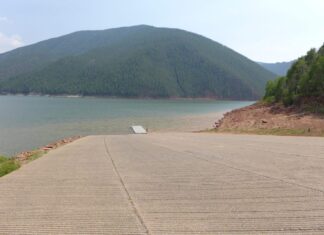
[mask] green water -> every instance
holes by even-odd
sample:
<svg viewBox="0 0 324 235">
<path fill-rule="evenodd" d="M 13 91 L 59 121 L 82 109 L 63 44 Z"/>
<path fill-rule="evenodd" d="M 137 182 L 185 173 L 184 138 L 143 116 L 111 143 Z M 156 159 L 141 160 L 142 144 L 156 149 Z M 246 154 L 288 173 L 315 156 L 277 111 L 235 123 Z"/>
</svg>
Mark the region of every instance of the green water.
<svg viewBox="0 0 324 235">
<path fill-rule="evenodd" d="M 25 150 L 29 150 L 68 136 L 96 134 L 121 134 L 130 133 L 129 126 L 135 124 L 143 125 L 151 131 L 162 130 L 180 130 L 186 130 L 194 121 L 189 117 L 197 117 L 194 122 L 199 122 L 199 117 L 206 116 L 215 113 L 221 113 L 225 111 L 251 104 L 251 102 L 229 101 L 199 100 L 149 100 L 127 99 L 89 98 L 81 98 L 26 96 L 0 96 L 0 154 L 11 155 Z"/>
</svg>

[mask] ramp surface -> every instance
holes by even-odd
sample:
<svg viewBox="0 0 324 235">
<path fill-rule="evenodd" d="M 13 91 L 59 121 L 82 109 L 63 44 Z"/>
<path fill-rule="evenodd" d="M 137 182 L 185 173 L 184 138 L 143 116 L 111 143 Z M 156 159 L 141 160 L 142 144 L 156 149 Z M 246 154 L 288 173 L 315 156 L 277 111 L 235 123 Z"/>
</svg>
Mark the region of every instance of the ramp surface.
<svg viewBox="0 0 324 235">
<path fill-rule="evenodd" d="M 324 138 L 318 138 L 201 134 L 165 133 L 161 134 L 113 136 L 89 136 L 53 151 L 39 159 L 0 179 L 0 234 L 324 234 Z"/>
</svg>

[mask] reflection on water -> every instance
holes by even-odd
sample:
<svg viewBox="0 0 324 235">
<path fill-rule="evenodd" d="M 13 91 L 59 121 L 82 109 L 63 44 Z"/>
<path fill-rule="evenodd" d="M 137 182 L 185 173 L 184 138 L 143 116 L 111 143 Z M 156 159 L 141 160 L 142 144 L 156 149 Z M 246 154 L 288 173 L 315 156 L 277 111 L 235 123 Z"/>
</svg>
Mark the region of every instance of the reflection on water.
<svg viewBox="0 0 324 235">
<path fill-rule="evenodd" d="M 142 125 L 152 131 L 189 131 L 203 129 L 211 127 L 215 121 L 225 111 L 251 104 L 253 102 L 227 101 L 203 100 L 150 100 L 128 99 L 85 98 L 46 97 L 30 96 L 0 96 L 0 153 L 5 154 L 13 154 L 21 151 L 35 148 L 65 137 L 76 135 L 103 134 L 125 134 L 130 132 L 129 126 L 135 124 Z"/>
</svg>

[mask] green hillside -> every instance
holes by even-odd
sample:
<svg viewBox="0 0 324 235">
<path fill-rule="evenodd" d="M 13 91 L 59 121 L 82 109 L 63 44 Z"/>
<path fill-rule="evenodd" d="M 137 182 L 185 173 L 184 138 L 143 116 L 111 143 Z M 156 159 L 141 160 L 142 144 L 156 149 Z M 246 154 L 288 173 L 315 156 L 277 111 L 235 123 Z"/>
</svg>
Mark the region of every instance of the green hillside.
<svg viewBox="0 0 324 235">
<path fill-rule="evenodd" d="M 307 54 L 296 61 L 289 70 L 286 76 L 280 77 L 273 81 L 269 81 L 266 87 L 266 93 L 263 99 L 268 102 L 282 103 L 287 106 L 293 105 L 303 107 L 305 106 L 315 112 L 324 112 L 324 44 L 318 51 L 311 49 Z"/>
<path fill-rule="evenodd" d="M 252 61 L 228 48 L 216 42 L 196 34 L 177 29 L 159 28 L 148 26 L 135 26 L 122 28 L 97 31 L 86 31 L 78 32 L 25 47 L 0 55 L 0 92 L 5 93 L 73 94 L 130 97 L 210 97 L 224 99 L 256 99 L 262 96 L 266 82 L 274 77 L 274 75 Z"/>
</svg>

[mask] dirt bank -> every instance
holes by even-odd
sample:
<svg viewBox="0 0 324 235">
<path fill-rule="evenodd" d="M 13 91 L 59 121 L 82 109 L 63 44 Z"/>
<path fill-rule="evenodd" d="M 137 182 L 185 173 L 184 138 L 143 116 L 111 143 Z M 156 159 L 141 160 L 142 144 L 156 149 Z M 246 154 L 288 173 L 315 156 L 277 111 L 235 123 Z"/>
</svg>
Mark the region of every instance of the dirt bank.
<svg viewBox="0 0 324 235">
<path fill-rule="evenodd" d="M 245 133 L 266 134 L 293 135 L 324 136 L 324 116 L 303 112 L 294 108 L 286 108 L 281 105 L 269 105 L 258 103 L 253 105 L 249 106 L 226 113 L 220 121 L 215 123 L 215 130 L 219 132 Z"/>
<path fill-rule="evenodd" d="M 21 165 L 25 164 L 41 156 L 49 151 L 57 148 L 64 145 L 72 142 L 82 137 L 80 136 L 73 136 L 75 137 L 71 137 L 60 140 L 42 147 L 35 150 L 22 152 L 15 156 L 13 158 Z"/>
</svg>

